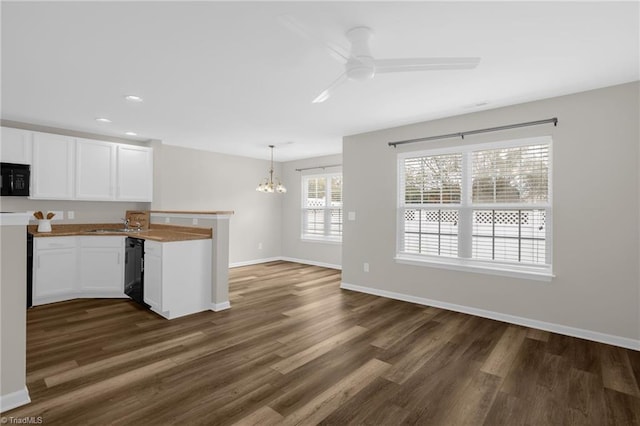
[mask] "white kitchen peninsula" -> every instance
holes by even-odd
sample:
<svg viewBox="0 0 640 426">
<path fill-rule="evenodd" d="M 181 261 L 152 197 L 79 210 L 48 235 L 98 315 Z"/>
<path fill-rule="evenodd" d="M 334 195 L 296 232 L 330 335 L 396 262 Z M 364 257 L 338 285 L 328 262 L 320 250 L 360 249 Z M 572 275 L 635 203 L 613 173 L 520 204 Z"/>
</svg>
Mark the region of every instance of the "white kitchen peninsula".
<svg viewBox="0 0 640 426">
<path fill-rule="evenodd" d="M 229 251 L 229 223 L 234 211 L 185 211 L 151 210 L 150 215 L 152 226 L 161 224 L 170 225 L 203 227 L 213 229 L 211 268 L 211 310 L 218 311 L 230 308 L 228 285 Z"/>
</svg>

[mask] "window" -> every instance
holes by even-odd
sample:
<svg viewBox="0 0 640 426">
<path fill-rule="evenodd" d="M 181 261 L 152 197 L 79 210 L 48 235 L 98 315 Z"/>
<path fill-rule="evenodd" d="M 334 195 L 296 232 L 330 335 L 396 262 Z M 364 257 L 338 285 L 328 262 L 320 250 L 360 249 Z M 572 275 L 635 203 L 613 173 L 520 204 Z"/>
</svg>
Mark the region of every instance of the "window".
<svg viewBox="0 0 640 426">
<path fill-rule="evenodd" d="M 302 239 L 319 240 L 340 242 L 342 237 L 342 173 L 337 173 L 303 176 L 302 181 Z"/>
<path fill-rule="evenodd" d="M 399 154 L 398 261 L 430 263 L 455 269 L 490 271 L 517 276 L 536 276 L 542 279 L 551 276 L 551 139 L 547 137 L 462 147 L 446 150 L 435 150 Z"/>
</svg>

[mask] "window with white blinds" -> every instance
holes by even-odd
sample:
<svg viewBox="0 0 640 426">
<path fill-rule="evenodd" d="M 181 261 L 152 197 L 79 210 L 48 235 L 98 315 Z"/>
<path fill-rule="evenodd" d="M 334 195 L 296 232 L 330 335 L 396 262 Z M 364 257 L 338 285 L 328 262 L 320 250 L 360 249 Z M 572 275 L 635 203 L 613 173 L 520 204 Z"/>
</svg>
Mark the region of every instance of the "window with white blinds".
<svg viewBox="0 0 640 426">
<path fill-rule="evenodd" d="M 302 176 L 302 239 L 319 240 L 340 242 L 342 237 L 342 174 L 338 173 Z"/>
<path fill-rule="evenodd" d="M 398 158 L 399 174 L 398 248 L 397 259 L 401 261 L 440 263 L 453 266 L 457 269 L 478 269 L 551 276 L 551 139 L 546 137 L 462 147 L 446 150 L 435 150 L 400 154 Z"/>
</svg>

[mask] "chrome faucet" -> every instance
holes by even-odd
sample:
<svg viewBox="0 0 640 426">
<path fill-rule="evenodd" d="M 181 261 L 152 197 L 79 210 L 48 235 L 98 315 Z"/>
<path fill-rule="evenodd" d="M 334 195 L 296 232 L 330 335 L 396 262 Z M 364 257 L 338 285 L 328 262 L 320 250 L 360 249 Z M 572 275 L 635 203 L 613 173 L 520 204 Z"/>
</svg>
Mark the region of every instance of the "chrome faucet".
<svg viewBox="0 0 640 426">
<path fill-rule="evenodd" d="M 121 218 L 121 220 L 123 220 L 124 229 L 127 230 L 129 229 L 129 222 L 130 222 L 128 218 Z"/>
</svg>

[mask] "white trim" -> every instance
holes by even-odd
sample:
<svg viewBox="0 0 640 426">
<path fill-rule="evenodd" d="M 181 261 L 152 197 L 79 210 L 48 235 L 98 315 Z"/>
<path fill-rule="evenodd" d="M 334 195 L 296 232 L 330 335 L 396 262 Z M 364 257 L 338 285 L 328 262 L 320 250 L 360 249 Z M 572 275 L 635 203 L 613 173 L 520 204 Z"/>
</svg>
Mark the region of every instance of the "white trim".
<svg viewBox="0 0 640 426">
<path fill-rule="evenodd" d="M 234 262 L 229 264 L 229 268 L 233 268 L 253 265 L 258 264 L 271 262 L 278 261 L 282 260 L 281 257 L 273 257 L 269 258 L 255 259 L 251 260 L 238 262 Z"/>
<path fill-rule="evenodd" d="M 211 303 L 211 310 L 216 312 L 228 309 L 232 308 L 231 307 L 230 302 L 228 301 L 220 303 Z"/>
<path fill-rule="evenodd" d="M 300 242 L 313 243 L 321 243 L 333 245 L 342 245 L 342 237 L 315 236 L 306 236 L 303 234 L 300 238 Z"/>
<path fill-rule="evenodd" d="M 397 263 L 424 267 L 428 267 L 493 275 L 550 282 L 555 276 L 549 271 L 545 269 L 532 267 L 527 270 L 525 266 L 515 265 L 511 268 L 505 264 L 491 264 L 478 262 L 470 259 L 452 258 L 421 258 L 414 256 L 401 254 L 393 258 Z"/>
<path fill-rule="evenodd" d="M 256 259 L 247 261 L 230 263 L 229 268 L 233 268 L 277 261 L 285 261 L 317 266 L 333 269 L 341 270 L 343 266 L 336 264 L 332 264 L 310 260 L 294 258 L 283 256 L 268 258 L 260 259 Z"/>
<path fill-rule="evenodd" d="M 28 390 L 26 386 L 23 389 L 9 394 L 4 395 L 0 395 L 0 412 L 4 413 L 5 412 L 20 406 L 25 405 L 31 402 Z"/>
<path fill-rule="evenodd" d="M 510 323 L 570 336 L 613 345 L 640 351 L 640 339 L 634 339 L 578 328 L 542 321 L 471 307 L 444 302 L 415 296 L 351 284 L 342 282 L 340 288 L 344 289 L 423 305 L 430 306 Z"/>
<path fill-rule="evenodd" d="M 301 259 L 288 257 L 280 257 L 280 260 L 285 261 L 298 263 L 316 266 L 328 268 L 333 269 L 342 270 L 342 265 L 332 264 L 310 260 Z"/>
</svg>

